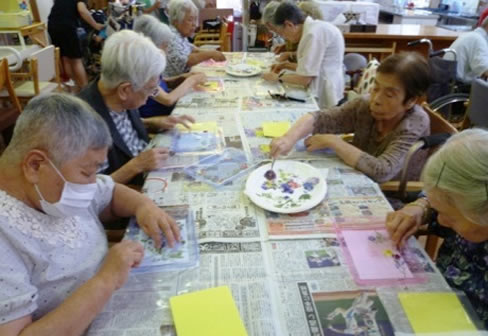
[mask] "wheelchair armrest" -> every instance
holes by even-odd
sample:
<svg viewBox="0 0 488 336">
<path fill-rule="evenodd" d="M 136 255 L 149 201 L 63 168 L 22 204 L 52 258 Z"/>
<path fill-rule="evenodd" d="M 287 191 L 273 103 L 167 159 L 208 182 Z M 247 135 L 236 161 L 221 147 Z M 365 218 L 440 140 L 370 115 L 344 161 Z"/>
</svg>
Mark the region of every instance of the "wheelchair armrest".
<svg viewBox="0 0 488 336">
<path fill-rule="evenodd" d="M 447 139 L 452 135 L 448 133 L 438 133 L 440 134 L 436 134 L 423 137 L 418 140 L 425 142 L 424 143 L 424 144 L 421 148 L 421 149 L 425 149 L 430 148 L 441 145 L 442 144 L 447 141 Z"/>
</svg>

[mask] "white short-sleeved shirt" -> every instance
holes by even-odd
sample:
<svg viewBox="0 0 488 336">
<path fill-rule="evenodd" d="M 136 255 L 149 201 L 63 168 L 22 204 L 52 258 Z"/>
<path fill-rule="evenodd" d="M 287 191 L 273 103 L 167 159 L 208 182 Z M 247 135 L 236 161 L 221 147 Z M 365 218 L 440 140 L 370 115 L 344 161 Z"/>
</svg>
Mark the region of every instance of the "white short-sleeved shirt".
<svg viewBox="0 0 488 336">
<path fill-rule="evenodd" d="M 456 51 L 457 57 L 457 79 L 466 83 L 471 83 L 473 79 L 479 76 L 484 72 L 488 70 L 488 34 L 484 28 L 478 27 L 473 31 L 463 34 L 455 40 L 450 47 Z M 454 56 L 450 53 L 446 53 L 444 57 L 445 59 L 452 60 Z"/>
<path fill-rule="evenodd" d="M 97 180 L 98 190 L 89 210 L 89 215 L 85 217 L 71 217 L 59 219 L 45 214 L 28 206 L 24 203 L 0 190 L 0 325 L 31 314 L 34 320 L 38 319 L 61 304 L 68 296 L 96 273 L 107 251 L 107 240 L 98 215 L 111 201 L 115 182 L 108 176 L 98 175 Z"/>
<path fill-rule="evenodd" d="M 325 21 L 317 20 L 307 17 L 304 23 L 302 35 L 297 50 L 297 66 L 296 73 L 300 75 L 314 77 L 311 83 L 311 92 L 319 98 L 319 107 L 324 108 L 335 106 L 343 96 L 344 90 L 344 80 L 343 59 L 345 48 L 344 37 L 337 27 Z"/>
</svg>

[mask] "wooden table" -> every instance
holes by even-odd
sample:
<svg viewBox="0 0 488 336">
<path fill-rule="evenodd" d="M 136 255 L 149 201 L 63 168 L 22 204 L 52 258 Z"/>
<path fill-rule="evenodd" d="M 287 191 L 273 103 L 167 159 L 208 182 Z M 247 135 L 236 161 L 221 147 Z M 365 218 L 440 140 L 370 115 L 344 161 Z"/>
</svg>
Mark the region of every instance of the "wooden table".
<svg viewBox="0 0 488 336">
<path fill-rule="evenodd" d="M 389 47 L 396 41 L 396 52 L 403 51 L 417 51 L 427 56 L 428 45 L 424 44 L 420 44 L 412 47 L 407 46 L 408 42 L 422 38 L 426 38 L 431 40 L 435 50 L 449 47 L 458 36 L 459 32 L 452 31 L 434 26 L 414 25 L 386 24 L 378 24 L 376 33 L 344 33 L 346 48 L 360 46 L 366 47 L 370 46 L 373 47 L 377 46 Z"/>
</svg>

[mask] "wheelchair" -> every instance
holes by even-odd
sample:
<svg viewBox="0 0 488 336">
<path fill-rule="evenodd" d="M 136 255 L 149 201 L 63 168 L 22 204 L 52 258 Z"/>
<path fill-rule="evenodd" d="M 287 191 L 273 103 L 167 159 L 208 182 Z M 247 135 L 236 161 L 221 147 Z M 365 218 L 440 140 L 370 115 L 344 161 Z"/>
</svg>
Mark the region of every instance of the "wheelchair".
<svg viewBox="0 0 488 336">
<path fill-rule="evenodd" d="M 469 99 L 470 86 L 457 80 L 457 55 L 454 49 L 447 48 L 436 51 L 433 50 L 433 46 L 430 40 L 424 38 L 409 42 L 407 46 L 413 46 L 422 43 L 428 44 L 429 58 L 429 64 L 431 69 L 432 79 L 432 83 L 429 88 L 427 94 L 427 101 L 432 110 L 438 113 L 454 125 L 460 125 L 466 113 L 466 105 Z M 451 54 L 453 59 L 446 59 L 441 56 Z"/>
</svg>

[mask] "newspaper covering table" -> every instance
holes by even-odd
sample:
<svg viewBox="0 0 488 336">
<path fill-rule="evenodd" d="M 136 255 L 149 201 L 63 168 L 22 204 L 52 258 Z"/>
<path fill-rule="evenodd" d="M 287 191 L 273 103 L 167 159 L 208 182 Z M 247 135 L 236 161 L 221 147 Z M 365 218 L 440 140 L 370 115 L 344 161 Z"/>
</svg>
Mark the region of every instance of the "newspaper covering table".
<svg viewBox="0 0 488 336">
<path fill-rule="evenodd" d="M 168 298 L 182 293 L 226 284 L 230 287 L 249 335 L 291 335 L 295 336 L 320 335 L 316 320 L 322 317 L 310 307 L 310 298 L 320 298 L 328 293 L 360 290 L 351 276 L 335 234 L 334 225 L 368 225 L 381 223 L 391 207 L 377 185 L 364 175 L 347 166 L 331 153 L 308 153 L 297 147 L 288 157 L 302 160 L 324 172 L 327 176 L 328 194 L 323 202 L 309 211 L 294 215 L 284 215 L 267 212 L 253 205 L 243 193 L 247 174 L 218 189 L 192 179 L 185 175 L 182 167 L 194 163 L 200 157 L 174 156 L 168 160 L 168 168 L 149 173 L 142 190 L 160 206 L 188 206 L 193 213 L 200 250 L 200 262 L 197 268 L 159 273 L 132 274 L 125 286 L 116 292 L 86 333 L 91 336 L 128 336 L 175 335 Z M 234 78 L 225 74 L 225 64 L 206 62 L 192 70 L 205 72 L 210 78 L 221 81 L 223 89 L 193 92 L 182 98 L 173 113 L 192 115 L 198 122 L 215 121 L 224 133 L 226 146 L 244 150 L 251 163 L 269 158 L 265 147 L 271 140 L 261 135 L 260 126 L 263 122 L 288 120 L 292 122 L 304 114 L 318 109 L 314 99 L 310 96 L 305 103 L 288 101 L 273 101 L 267 91 L 282 92 L 287 88 L 265 82 L 260 77 Z M 447 283 L 414 239 L 410 240 L 411 247 L 423 266 L 421 270 L 428 279 L 424 284 L 376 288 L 377 296 L 382 303 L 396 332 L 412 333 L 410 325 L 396 295 L 398 291 L 450 291 Z M 266 68 L 273 60 L 273 54 L 232 53 L 227 55 L 229 63 L 236 64 L 243 61 Z M 163 132 L 152 140 L 156 146 L 169 146 L 172 138 Z"/>
</svg>

